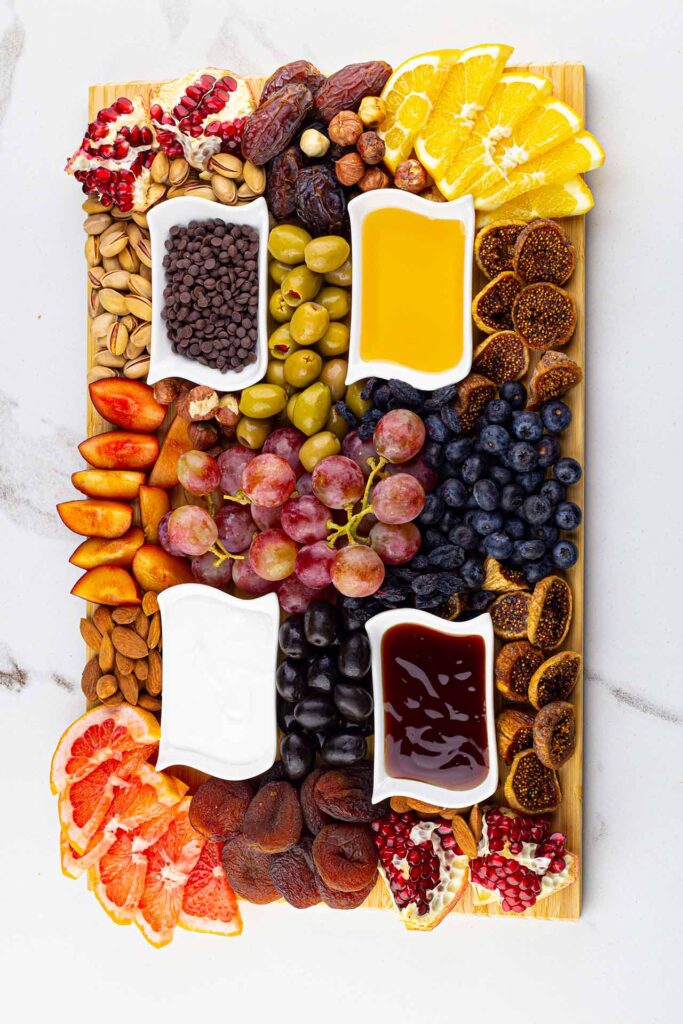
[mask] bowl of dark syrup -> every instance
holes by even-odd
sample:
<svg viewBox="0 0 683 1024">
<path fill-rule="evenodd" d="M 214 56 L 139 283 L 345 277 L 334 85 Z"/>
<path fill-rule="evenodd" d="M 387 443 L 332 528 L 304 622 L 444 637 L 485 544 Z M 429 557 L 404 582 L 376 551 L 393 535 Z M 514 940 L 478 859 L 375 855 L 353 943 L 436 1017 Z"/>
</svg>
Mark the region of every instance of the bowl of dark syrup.
<svg viewBox="0 0 683 1024">
<path fill-rule="evenodd" d="M 374 774 L 373 801 L 393 796 L 409 797 L 442 807 L 465 807 L 491 797 L 499 782 L 495 734 L 493 678 L 494 635 L 490 615 L 484 614 L 465 622 L 450 622 L 422 610 L 402 609 L 384 612 L 370 619 L 365 626 L 371 643 L 375 711 Z"/>
</svg>

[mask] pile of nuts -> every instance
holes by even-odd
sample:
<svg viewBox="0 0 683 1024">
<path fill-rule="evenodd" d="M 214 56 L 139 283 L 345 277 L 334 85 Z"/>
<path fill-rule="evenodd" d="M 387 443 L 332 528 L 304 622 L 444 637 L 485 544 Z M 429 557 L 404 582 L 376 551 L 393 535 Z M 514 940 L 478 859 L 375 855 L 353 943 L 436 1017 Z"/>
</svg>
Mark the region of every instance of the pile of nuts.
<svg viewBox="0 0 683 1024">
<path fill-rule="evenodd" d="M 153 385 L 154 398 L 162 405 L 170 405 L 176 402 L 176 412 L 179 417 L 189 423 L 188 432 L 194 450 L 209 451 L 223 440 L 232 440 L 235 436 L 236 428 L 239 418 L 239 406 L 237 397 L 230 393 L 220 395 L 213 389 L 204 385 L 193 386 L 190 382 L 179 378 L 164 378 Z"/>
<path fill-rule="evenodd" d="M 101 703 L 111 707 L 124 702 L 152 711 L 160 711 L 162 690 L 161 621 L 156 593 L 145 592 L 140 606 L 123 606 L 112 609 L 102 605 L 96 608 L 91 619 L 82 618 L 80 622 L 81 635 L 94 654 L 86 664 L 81 677 L 81 688 L 89 703 Z"/>
</svg>

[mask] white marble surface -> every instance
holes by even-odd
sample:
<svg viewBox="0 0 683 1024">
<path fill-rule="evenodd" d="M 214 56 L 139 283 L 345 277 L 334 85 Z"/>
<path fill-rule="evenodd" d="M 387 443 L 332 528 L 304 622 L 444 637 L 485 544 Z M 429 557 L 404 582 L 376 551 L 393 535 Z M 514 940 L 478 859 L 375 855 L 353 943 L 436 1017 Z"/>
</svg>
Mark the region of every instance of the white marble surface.
<svg viewBox="0 0 683 1024">
<path fill-rule="evenodd" d="M 483 1013 L 508 1022 L 660 1022 L 678 1017 L 681 931 L 681 745 L 683 710 L 680 612 L 681 499 L 680 174 L 681 8 L 674 0 L 584 0 L 469 3 L 363 2 L 120 0 L 101 5 L 90 0 L 0 0 L 0 157 L 2 314 L 0 380 L 0 531 L 3 560 L 0 605 L 0 776 L 3 796 L 0 832 L 0 1006 L 3 1019 L 104 1020 L 213 1018 L 347 1021 L 358 1018 L 455 1020 Z M 393 61 L 437 45 L 460 46 L 493 39 L 515 43 L 520 60 L 582 59 L 588 67 L 588 123 L 607 148 L 608 165 L 591 176 L 598 207 L 589 216 L 588 280 L 589 349 L 585 908 L 579 924 L 457 918 L 430 936 L 407 934 L 389 915 L 304 913 L 246 907 L 244 938 L 231 942 L 179 932 L 172 946 L 156 954 L 135 933 L 112 925 L 83 885 L 59 874 L 56 808 L 46 783 L 51 751 L 60 732 L 82 708 L 77 684 L 82 662 L 78 600 L 67 595 L 76 573 L 66 562 L 74 543 L 52 512 L 55 501 L 68 497 L 84 423 L 84 301 L 80 193 L 61 171 L 63 160 L 82 136 L 88 82 L 171 76 L 208 62 L 255 74 L 302 55 L 329 69 L 353 59 L 383 57 Z"/>
</svg>

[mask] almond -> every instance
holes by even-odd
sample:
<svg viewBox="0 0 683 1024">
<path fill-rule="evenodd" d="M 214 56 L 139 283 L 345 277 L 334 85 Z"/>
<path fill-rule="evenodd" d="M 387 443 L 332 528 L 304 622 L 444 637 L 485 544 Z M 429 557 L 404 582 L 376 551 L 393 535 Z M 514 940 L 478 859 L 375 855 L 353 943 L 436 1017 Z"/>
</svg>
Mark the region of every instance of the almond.
<svg viewBox="0 0 683 1024">
<path fill-rule="evenodd" d="M 147 644 L 149 648 L 155 648 L 160 645 L 161 631 L 161 623 L 159 611 L 157 612 L 151 617 L 147 639 Z"/>
<path fill-rule="evenodd" d="M 80 623 L 80 632 L 83 639 L 89 648 L 97 652 L 101 649 L 102 635 L 97 627 L 88 618 L 81 618 Z"/>
<path fill-rule="evenodd" d="M 111 638 L 114 648 L 121 653 L 130 658 L 135 659 L 147 657 L 148 649 L 146 642 L 133 630 L 124 626 L 116 625 L 112 631 Z"/>
<path fill-rule="evenodd" d="M 483 818 L 481 809 L 479 804 L 475 804 L 470 811 L 469 820 L 469 825 L 477 844 L 481 838 L 483 829 Z"/>
<path fill-rule="evenodd" d="M 122 694 L 127 703 L 133 705 L 137 705 L 139 694 L 139 686 L 138 681 L 134 675 L 128 674 L 118 676 L 118 683 Z"/>
<path fill-rule="evenodd" d="M 99 666 L 102 673 L 107 673 L 111 671 L 114 666 L 114 648 L 110 634 L 105 634 L 102 638 L 99 651 Z"/>
<path fill-rule="evenodd" d="M 148 591 L 143 595 L 141 607 L 146 616 L 150 616 L 159 611 L 159 607 L 157 595 L 154 591 Z"/>
<path fill-rule="evenodd" d="M 147 678 L 149 672 L 147 659 L 138 659 L 135 664 L 134 673 L 138 680 L 144 682 Z"/>
<path fill-rule="evenodd" d="M 122 654 L 118 651 L 116 651 L 115 658 L 116 671 L 125 674 L 129 674 L 133 672 L 135 663 L 132 659 Z"/>
<path fill-rule="evenodd" d="M 433 805 L 409 798 L 406 801 L 409 808 L 423 815 L 439 815 L 441 810 L 437 806 Z"/>
<path fill-rule="evenodd" d="M 118 690 L 119 686 L 116 676 L 112 674 L 106 674 L 101 676 L 97 683 L 96 688 L 97 696 L 103 701 L 112 696 Z"/>
<path fill-rule="evenodd" d="M 156 650 L 150 650 L 148 660 L 148 674 L 144 684 L 148 694 L 155 697 L 161 693 L 162 689 L 162 658 Z"/>
<path fill-rule="evenodd" d="M 157 697 L 151 696 L 147 693 L 144 693 L 139 695 L 138 706 L 150 711 L 157 711 L 161 709 L 161 701 Z"/>
<path fill-rule="evenodd" d="M 122 625 L 128 625 L 134 622 L 137 616 L 138 608 L 136 607 L 119 607 L 113 610 L 112 616 L 113 622 Z"/>
<path fill-rule="evenodd" d="M 113 622 L 111 612 L 106 606 L 98 606 L 93 613 L 93 622 L 101 634 L 110 632 L 113 626 Z"/>
<path fill-rule="evenodd" d="M 404 798 L 399 796 L 393 796 L 390 800 L 390 805 L 392 810 L 397 813 L 406 813 L 409 809 L 408 801 Z"/>
<path fill-rule="evenodd" d="M 115 706 L 121 704 L 123 701 L 123 695 L 120 690 L 118 690 L 109 697 L 102 700 L 102 703 L 107 706 Z"/>
<path fill-rule="evenodd" d="M 93 656 L 87 663 L 84 668 L 81 679 L 81 685 L 82 691 L 87 701 L 92 702 L 97 699 L 97 684 L 101 674 L 98 658 Z"/>
<path fill-rule="evenodd" d="M 139 636 L 143 639 L 147 638 L 149 627 L 149 619 L 140 607 L 137 613 L 134 624 L 134 627 Z"/>
<path fill-rule="evenodd" d="M 477 842 L 469 826 L 462 816 L 455 814 L 452 819 L 451 824 L 454 836 L 463 853 L 470 859 L 476 858 L 477 854 Z"/>
</svg>

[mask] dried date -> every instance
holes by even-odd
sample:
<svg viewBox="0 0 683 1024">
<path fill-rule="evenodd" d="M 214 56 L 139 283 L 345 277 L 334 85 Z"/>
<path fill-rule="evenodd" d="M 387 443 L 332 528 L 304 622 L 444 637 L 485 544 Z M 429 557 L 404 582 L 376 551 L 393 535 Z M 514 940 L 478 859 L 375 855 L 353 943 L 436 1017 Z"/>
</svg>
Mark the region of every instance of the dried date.
<svg viewBox="0 0 683 1024">
<path fill-rule="evenodd" d="M 286 85 L 293 83 L 302 83 L 306 85 L 314 96 L 325 81 L 325 77 L 311 62 L 304 60 L 296 60 L 283 65 L 277 69 L 266 81 L 259 102 L 264 102 Z"/>
<path fill-rule="evenodd" d="M 383 61 L 371 61 L 363 63 L 349 64 L 330 76 L 317 92 L 315 103 L 318 113 L 328 122 L 342 110 L 356 110 L 364 96 L 380 94 L 392 71 L 391 66 Z"/>
<path fill-rule="evenodd" d="M 346 219 L 346 200 L 344 192 L 330 167 L 323 163 L 309 167 L 303 168 L 298 175 L 296 183 L 296 214 L 302 222 L 314 235 L 335 234 L 343 233 Z"/>
<path fill-rule="evenodd" d="M 299 173 L 303 167 L 303 156 L 301 150 L 296 146 L 290 146 L 281 153 L 275 156 L 270 165 L 267 177 L 266 199 L 270 211 L 277 221 L 284 220 L 292 216 L 296 208 L 296 184 Z"/>
<path fill-rule="evenodd" d="M 313 95 L 304 83 L 292 83 L 281 88 L 267 100 L 261 104 L 249 118 L 244 129 L 242 140 L 242 152 L 244 157 L 259 167 L 264 165 L 287 147 L 305 119 L 313 109 Z"/>
</svg>

